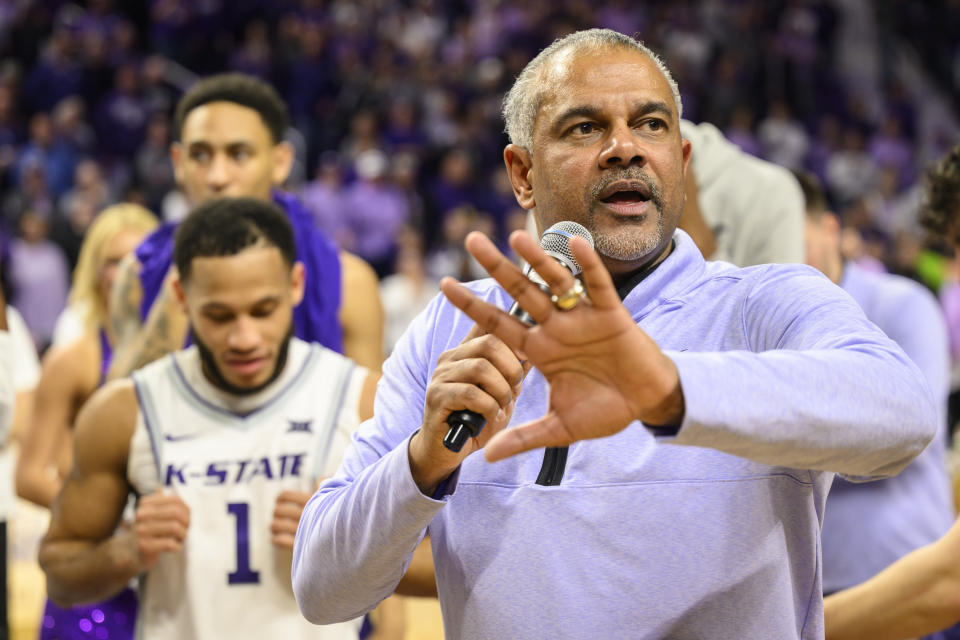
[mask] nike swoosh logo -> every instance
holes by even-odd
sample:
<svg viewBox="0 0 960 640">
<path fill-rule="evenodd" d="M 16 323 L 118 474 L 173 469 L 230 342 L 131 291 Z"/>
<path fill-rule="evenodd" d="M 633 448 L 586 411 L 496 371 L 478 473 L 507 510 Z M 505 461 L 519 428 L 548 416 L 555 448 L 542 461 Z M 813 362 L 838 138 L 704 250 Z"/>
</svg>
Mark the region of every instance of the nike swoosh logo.
<svg viewBox="0 0 960 640">
<path fill-rule="evenodd" d="M 187 440 L 194 438 L 198 434 L 190 434 L 178 436 L 172 436 L 168 434 L 164 434 L 164 439 L 169 442 L 177 442 Z"/>
</svg>

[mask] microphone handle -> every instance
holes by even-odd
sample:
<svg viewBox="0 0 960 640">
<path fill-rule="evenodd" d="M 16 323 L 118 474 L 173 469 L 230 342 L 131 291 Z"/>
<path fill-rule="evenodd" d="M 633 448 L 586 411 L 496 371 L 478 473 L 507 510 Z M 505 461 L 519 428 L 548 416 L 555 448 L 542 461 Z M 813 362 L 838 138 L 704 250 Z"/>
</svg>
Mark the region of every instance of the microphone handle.
<svg viewBox="0 0 960 640">
<path fill-rule="evenodd" d="M 485 424 L 485 417 L 475 412 L 467 410 L 451 412 L 446 421 L 449 428 L 443 440 L 443 444 L 449 451 L 460 452 L 469 438 L 478 436 Z M 530 315 L 520 307 L 518 302 L 514 302 L 509 311 L 509 315 L 518 319 L 528 326 L 534 326 L 536 323 Z M 550 293 L 549 287 L 545 284 L 534 282 L 539 288 L 549 295 Z"/>
</svg>

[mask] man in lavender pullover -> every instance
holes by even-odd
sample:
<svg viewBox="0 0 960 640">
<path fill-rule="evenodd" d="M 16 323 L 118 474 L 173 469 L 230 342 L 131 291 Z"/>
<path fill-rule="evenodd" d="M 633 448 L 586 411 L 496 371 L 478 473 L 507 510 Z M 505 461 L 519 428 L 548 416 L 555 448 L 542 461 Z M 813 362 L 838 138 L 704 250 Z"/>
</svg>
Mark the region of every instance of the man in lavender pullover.
<svg viewBox="0 0 960 640">
<path fill-rule="evenodd" d="M 339 471 L 310 500 L 300 521 L 293 564 L 294 590 L 304 616 L 319 624 L 354 618 L 391 594 L 422 535 L 430 533 L 447 638 L 817 639 L 824 636 L 819 541 L 824 501 L 835 472 L 862 479 L 894 475 L 920 452 L 937 429 L 937 414 L 923 376 L 898 347 L 868 322 L 850 296 L 804 265 L 769 265 L 738 269 L 726 263 L 706 263 L 687 234 L 677 230 L 691 145 L 680 136 L 681 105 L 676 85 L 658 57 L 631 38 L 607 30 L 590 30 L 557 41 L 526 66 L 504 102 L 509 143 L 503 156 L 519 205 L 534 211 L 540 232 L 561 220 L 574 220 L 592 231 L 597 252 L 575 237 L 571 242 L 591 301 L 562 312 L 484 237 L 472 233 L 466 247 L 494 278 L 463 285 L 445 279 L 443 293 L 413 323 L 384 367 L 372 420 L 360 427 Z M 521 231 L 510 242 L 560 297 L 571 289 L 574 278 Z M 442 446 L 448 414 L 466 408 L 484 415 L 487 426 L 458 453 Z M 503 312 L 516 299 L 538 325 L 528 328 Z"/>
</svg>

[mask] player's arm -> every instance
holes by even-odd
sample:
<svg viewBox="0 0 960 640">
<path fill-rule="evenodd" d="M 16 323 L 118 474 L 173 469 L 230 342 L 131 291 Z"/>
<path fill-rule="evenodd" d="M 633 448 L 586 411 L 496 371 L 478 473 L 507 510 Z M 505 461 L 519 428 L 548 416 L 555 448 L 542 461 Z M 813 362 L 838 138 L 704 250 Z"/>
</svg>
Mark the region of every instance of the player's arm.
<svg viewBox="0 0 960 640">
<path fill-rule="evenodd" d="M 63 347 L 54 347 L 45 356 L 40 379 L 35 391 L 36 397 L 31 426 L 24 433 L 15 476 L 17 495 L 45 508 L 50 508 L 60 489 L 62 482 L 58 474 L 50 472 L 55 469 L 62 449 L 71 440 L 70 427 L 79 405 L 96 387 L 96 380 L 90 381 L 84 379 L 83 365 L 89 363 L 89 355 L 83 352 L 89 348 L 86 337 Z"/>
<path fill-rule="evenodd" d="M 343 332 L 343 340 L 344 354 L 359 364 L 375 371 L 380 371 L 383 359 L 383 341 L 384 321 L 377 277 L 372 268 L 360 258 L 347 252 L 340 252 L 342 279 L 342 299 L 339 317 Z"/>
<path fill-rule="evenodd" d="M 924 636 L 946 628 L 960 621 L 960 520 L 941 539 L 909 554 L 866 582 L 827 597 L 824 601 L 826 640 L 903 640 Z"/>
<path fill-rule="evenodd" d="M 188 519 L 180 509 L 167 508 L 148 530 L 141 526 L 139 510 L 136 531 L 124 526 L 118 529 L 129 491 L 126 470 L 130 441 L 136 424 L 137 404 L 132 382 L 123 380 L 108 385 L 93 395 L 78 417 L 74 438 L 74 466 L 53 506 L 50 527 L 40 546 L 39 561 L 47 577 L 47 590 L 49 598 L 62 606 L 102 600 L 120 591 L 131 578 L 152 566 L 161 552 L 178 549 L 185 535 Z"/>
<path fill-rule="evenodd" d="M 8 443 L 16 442 L 20 442 L 31 421 L 35 405 L 35 388 L 28 388 L 30 389 L 16 392 L 14 403 L 14 407 L 12 424 L 8 436 Z"/>
<path fill-rule="evenodd" d="M 171 283 L 175 276 L 175 271 L 172 267 L 166 277 L 160 291 L 149 312 L 145 324 L 140 321 L 140 309 L 143 293 L 139 276 L 139 265 L 135 255 L 129 255 L 121 264 L 118 276 L 111 293 L 110 308 L 110 321 L 114 336 L 114 354 L 108 376 L 111 380 L 127 376 L 133 371 L 183 346 L 186 336 L 188 321 L 177 301 Z"/>
</svg>

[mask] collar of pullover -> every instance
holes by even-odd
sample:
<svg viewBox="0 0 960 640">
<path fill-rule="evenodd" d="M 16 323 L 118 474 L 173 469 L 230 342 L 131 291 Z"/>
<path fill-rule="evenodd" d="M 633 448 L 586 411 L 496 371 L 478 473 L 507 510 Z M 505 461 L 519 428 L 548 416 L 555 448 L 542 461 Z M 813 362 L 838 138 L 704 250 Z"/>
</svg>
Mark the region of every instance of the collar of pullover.
<svg viewBox="0 0 960 640">
<path fill-rule="evenodd" d="M 673 236 L 674 248 L 670 255 L 651 270 L 642 269 L 617 290 L 622 300 L 635 319 L 642 317 L 661 302 L 674 296 L 688 288 L 704 271 L 704 260 L 698 249 L 690 237 L 684 231 L 677 229 Z"/>
</svg>

